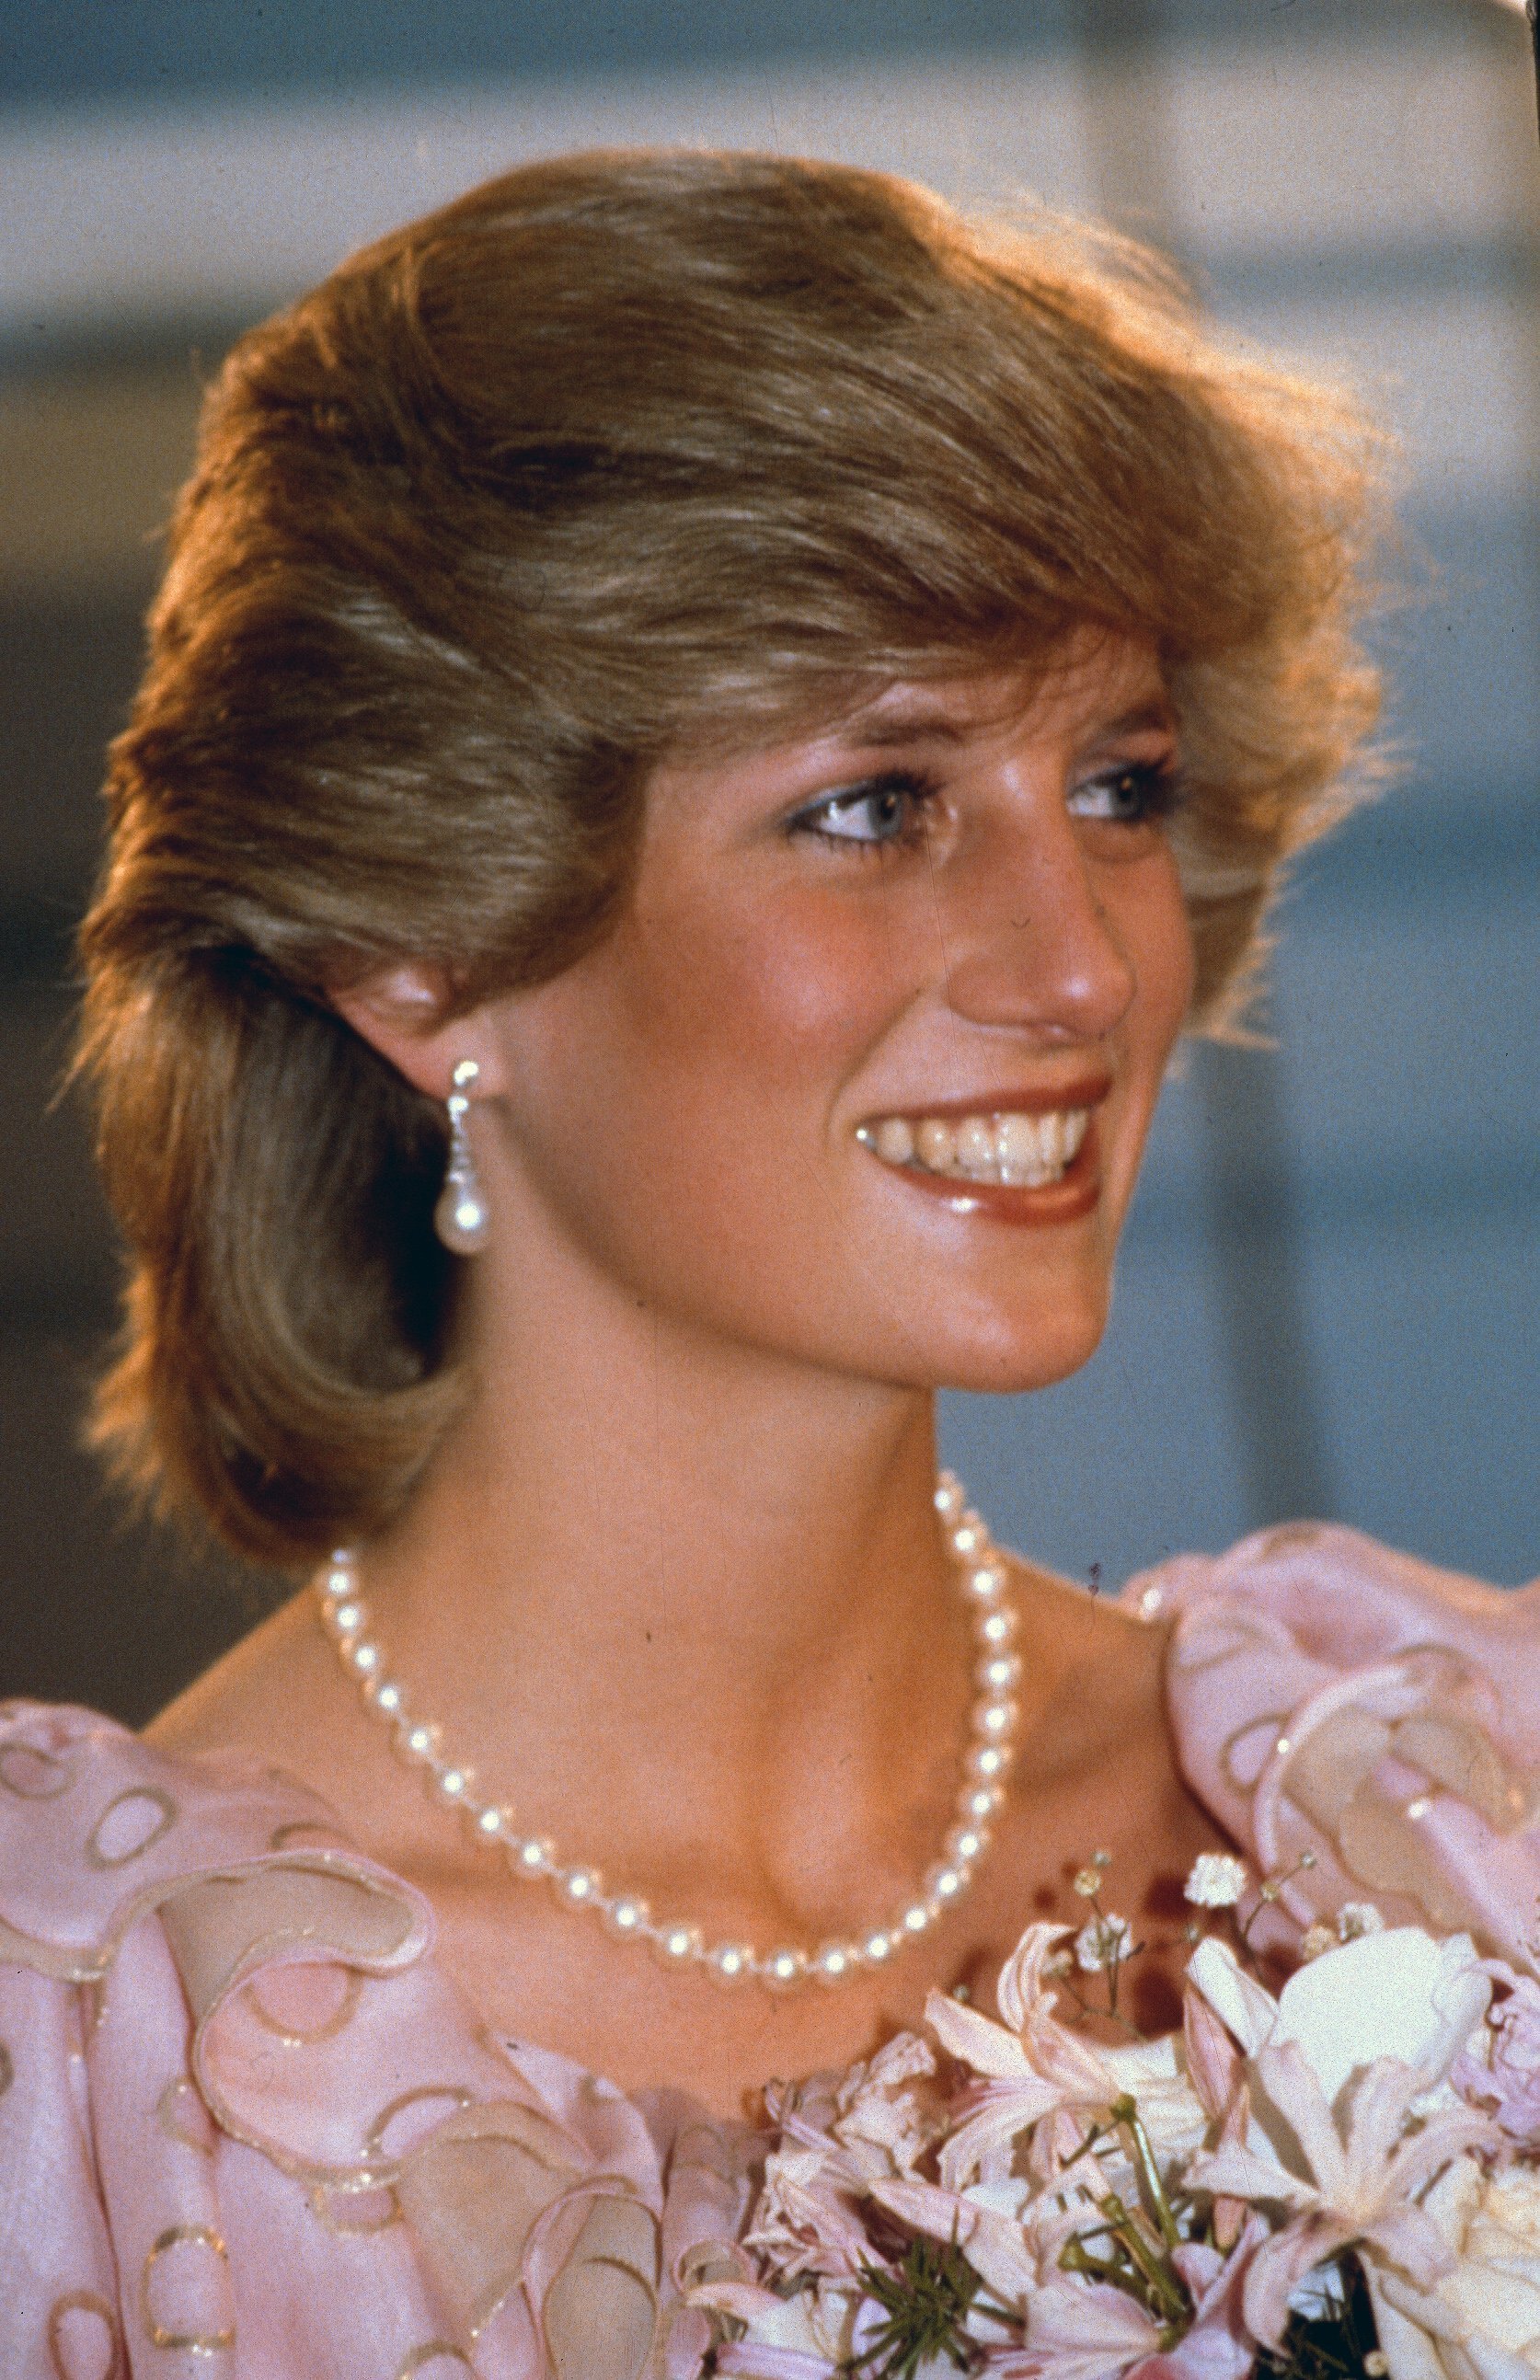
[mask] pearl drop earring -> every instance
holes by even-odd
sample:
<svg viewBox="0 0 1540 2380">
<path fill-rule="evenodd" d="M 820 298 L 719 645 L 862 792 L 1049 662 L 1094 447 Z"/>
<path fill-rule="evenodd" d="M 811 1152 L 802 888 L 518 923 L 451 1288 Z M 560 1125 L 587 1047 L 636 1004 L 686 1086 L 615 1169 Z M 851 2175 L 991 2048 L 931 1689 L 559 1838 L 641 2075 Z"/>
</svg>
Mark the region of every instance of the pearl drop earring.
<svg viewBox="0 0 1540 2380">
<path fill-rule="evenodd" d="M 475 1060 L 459 1061 L 453 1070 L 451 1092 L 446 1103 L 449 1126 L 449 1154 L 443 1187 L 434 1211 L 434 1228 L 444 1245 L 456 1254 L 469 1257 L 485 1248 L 489 1235 L 489 1217 L 484 1195 L 476 1171 L 465 1123 L 469 1105 L 469 1090 L 479 1077 L 479 1068 Z"/>
</svg>

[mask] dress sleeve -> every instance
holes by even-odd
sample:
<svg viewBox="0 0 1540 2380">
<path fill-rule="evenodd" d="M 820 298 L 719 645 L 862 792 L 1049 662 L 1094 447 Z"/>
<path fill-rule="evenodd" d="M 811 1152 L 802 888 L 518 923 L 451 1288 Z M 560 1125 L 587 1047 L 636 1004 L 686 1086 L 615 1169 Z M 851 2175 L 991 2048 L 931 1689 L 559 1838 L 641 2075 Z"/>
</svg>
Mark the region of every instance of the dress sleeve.
<svg viewBox="0 0 1540 2380">
<path fill-rule="evenodd" d="M 1172 1622 L 1167 1688 L 1179 1759 L 1191 1787 L 1255 1861 L 1260 1876 L 1282 1881 L 1276 1910 L 1293 1931 L 1337 1916 L 1347 1903 L 1368 1903 L 1388 1923 L 1419 1923 L 1440 1934 L 1468 1930 L 1485 1949 L 1534 1972 L 1540 1954 L 1540 1584 L 1507 1591 L 1429 1565 L 1342 1527 L 1299 1524 L 1249 1538 L 1218 1560 L 1188 1556 L 1131 1582 L 1124 1597 L 1146 1620 Z"/>
<path fill-rule="evenodd" d="M 396 2373 L 503 2380 L 691 2380 L 706 2346 L 663 2262 L 682 2212 L 700 2198 L 709 2161 L 658 2136 L 624 2095 L 556 2057 L 500 2043 L 479 2023 L 431 1952 L 432 1919 L 422 1896 L 352 1850 L 321 1803 L 260 1766 L 169 1760 L 93 1713 L 15 1703 L 0 1707 L 0 2371 L 7 2380 L 213 2374 L 217 2380 L 390 2380 Z"/>
</svg>

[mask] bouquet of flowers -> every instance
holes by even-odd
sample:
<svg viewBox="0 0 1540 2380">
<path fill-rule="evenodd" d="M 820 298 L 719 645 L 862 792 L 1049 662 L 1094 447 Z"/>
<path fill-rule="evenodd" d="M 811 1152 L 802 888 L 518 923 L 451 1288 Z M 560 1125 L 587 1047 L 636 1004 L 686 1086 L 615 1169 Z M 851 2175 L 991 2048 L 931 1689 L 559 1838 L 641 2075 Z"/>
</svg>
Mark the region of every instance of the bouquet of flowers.
<svg viewBox="0 0 1540 2380">
<path fill-rule="evenodd" d="M 744 2240 L 697 2251 L 683 2281 L 716 2331 L 708 2371 L 764 2380 L 935 2380 L 962 2372 L 1000 2380 L 1234 2380 L 1252 2373 L 1297 2380 L 1530 2380 L 1540 2372 L 1540 1985 L 1458 1937 L 1440 1941 L 1358 1904 L 1304 1937 L 1304 1961 L 1275 1998 L 1259 1981 L 1235 1904 L 1277 1900 L 1278 1887 L 1250 1888 L 1239 1859 L 1207 1853 L 1188 1877 L 1188 1901 L 1212 1914 L 1191 1926 L 1181 2032 L 1104 2048 L 1061 2014 L 1061 1995 L 1117 2019 L 1119 1973 L 1137 1952 L 1125 1922 L 1102 1908 L 1100 1858 L 1076 1880 L 1092 1907 L 1085 1928 L 1031 1925 L 1001 1975 L 998 2022 L 957 1998 L 931 1994 L 924 2034 L 902 2034 L 867 2063 L 770 2095 L 773 2143 Z"/>
</svg>

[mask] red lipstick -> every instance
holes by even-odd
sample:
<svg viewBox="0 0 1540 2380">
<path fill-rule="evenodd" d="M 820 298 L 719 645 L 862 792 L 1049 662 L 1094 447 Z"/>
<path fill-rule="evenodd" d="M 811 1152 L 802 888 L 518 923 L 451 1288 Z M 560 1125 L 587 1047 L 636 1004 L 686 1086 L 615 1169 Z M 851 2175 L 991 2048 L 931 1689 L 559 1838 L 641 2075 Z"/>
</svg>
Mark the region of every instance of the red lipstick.
<svg viewBox="0 0 1540 2380">
<path fill-rule="evenodd" d="M 873 1158 L 893 1180 L 943 1204 L 959 1216 L 982 1215 L 1008 1224 L 1042 1226 L 1066 1223 L 1087 1217 L 1098 1204 L 1102 1188 L 1097 1121 L 1093 1117 L 1077 1154 L 1057 1181 L 1036 1187 L 1013 1185 L 933 1172 L 913 1164 L 893 1166 Z M 945 1114 L 945 1110 L 934 1108 L 925 1111 L 932 1115 Z M 976 1114 L 981 1111 L 972 1107 L 960 1112 Z"/>
<path fill-rule="evenodd" d="M 1012 1112 L 1032 1114 L 1094 1109 L 1106 1099 L 1111 1088 L 1111 1075 L 1101 1072 L 1058 1085 L 985 1091 L 976 1095 L 926 1102 L 913 1108 L 885 1107 L 872 1123 L 891 1115 L 915 1124 L 930 1117 L 941 1121 L 957 1121 L 973 1115 L 999 1117 Z"/>
<path fill-rule="evenodd" d="M 940 1201 L 959 1216 L 978 1215 L 1015 1225 L 1045 1226 L 1076 1221 L 1095 1210 L 1102 1188 L 1096 1110 L 1111 1090 L 1110 1077 L 1104 1074 L 1070 1083 L 929 1103 L 921 1111 L 885 1110 L 884 1118 L 921 1126 L 928 1120 L 952 1122 L 971 1117 L 1091 1111 L 1085 1134 L 1073 1158 L 1056 1180 L 1036 1185 L 980 1179 L 878 1156 L 864 1126 L 859 1135 L 883 1167 L 920 1194 Z"/>
</svg>

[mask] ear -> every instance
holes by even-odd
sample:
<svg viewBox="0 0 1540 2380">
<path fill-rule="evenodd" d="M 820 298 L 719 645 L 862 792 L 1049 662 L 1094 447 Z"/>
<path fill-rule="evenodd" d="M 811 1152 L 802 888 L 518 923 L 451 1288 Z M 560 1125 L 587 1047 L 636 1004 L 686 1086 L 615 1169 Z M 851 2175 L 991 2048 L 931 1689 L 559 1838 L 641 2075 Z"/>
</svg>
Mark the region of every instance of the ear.
<svg viewBox="0 0 1540 2380">
<path fill-rule="evenodd" d="M 448 1099 L 455 1067 L 465 1059 L 473 1060 L 479 1068 L 478 1097 L 496 1096 L 505 1088 L 504 1070 L 497 1038 L 485 1008 L 446 1020 L 451 988 L 444 971 L 426 965 L 409 964 L 390 967 L 330 995 L 332 1005 L 364 1040 L 395 1067 L 409 1083 L 438 1103 Z"/>
</svg>

